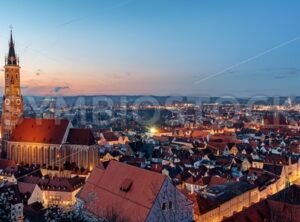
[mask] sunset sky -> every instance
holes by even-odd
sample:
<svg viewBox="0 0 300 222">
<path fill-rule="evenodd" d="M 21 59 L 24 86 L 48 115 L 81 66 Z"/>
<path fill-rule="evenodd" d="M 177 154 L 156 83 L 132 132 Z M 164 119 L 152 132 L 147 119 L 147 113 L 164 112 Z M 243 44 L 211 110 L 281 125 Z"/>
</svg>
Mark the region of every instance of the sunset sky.
<svg viewBox="0 0 300 222">
<path fill-rule="evenodd" d="M 44 1 L 38 0 L 1 1 L 0 26 L 0 61 L 4 62 L 4 58 L 8 51 L 9 25 L 13 26 L 13 33 L 16 46 L 16 51 L 20 58 L 23 93 L 27 95 L 70 95 L 113 94 L 138 95 L 142 94 L 161 95 L 211 95 L 215 96 L 226 95 L 242 96 L 265 95 L 300 95 L 300 0 L 288 1 L 269 0 L 227 1 L 177 0 L 59 0 Z M 1 69 L 1 91 L 3 91 L 4 77 Z"/>
</svg>

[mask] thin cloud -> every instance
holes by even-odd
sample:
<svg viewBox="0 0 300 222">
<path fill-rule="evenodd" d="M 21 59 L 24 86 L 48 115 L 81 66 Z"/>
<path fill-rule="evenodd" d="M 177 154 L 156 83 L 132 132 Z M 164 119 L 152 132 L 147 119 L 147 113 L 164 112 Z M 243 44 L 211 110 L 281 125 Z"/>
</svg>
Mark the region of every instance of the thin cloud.
<svg viewBox="0 0 300 222">
<path fill-rule="evenodd" d="M 281 71 L 276 75 L 273 77 L 276 79 L 288 79 L 298 77 L 300 74 L 300 70 L 296 68 L 288 68 L 286 69 L 285 69 Z"/>
<path fill-rule="evenodd" d="M 62 90 L 66 90 L 71 88 L 68 86 L 57 86 L 53 88 L 53 92 L 55 93 L 58 93 L 62 91 Z"/>
</svg>

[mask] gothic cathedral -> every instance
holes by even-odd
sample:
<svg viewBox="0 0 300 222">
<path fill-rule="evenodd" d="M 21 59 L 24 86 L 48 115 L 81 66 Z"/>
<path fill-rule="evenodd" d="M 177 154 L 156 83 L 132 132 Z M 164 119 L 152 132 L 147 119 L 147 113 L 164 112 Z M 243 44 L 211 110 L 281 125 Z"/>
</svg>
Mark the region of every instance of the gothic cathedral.
<svg viewBox="0 0 300 222">
<path fill-rule="evenodd" d="M 19 61 L 16 55 L 13 41 L 12 32 L 11 32 L 8 55 L 5 59 L 5 89 L 3 97 L 2 110 L 1 132 L 2 136 L 2 140 L 4 141 L 8 140 L 10 135 L 12 131 L 15 127 L 19 118 L 22 116 L 23 110 L 23 99 L 21 94 L 20 81 L 20 70 Z"/>
</svg>

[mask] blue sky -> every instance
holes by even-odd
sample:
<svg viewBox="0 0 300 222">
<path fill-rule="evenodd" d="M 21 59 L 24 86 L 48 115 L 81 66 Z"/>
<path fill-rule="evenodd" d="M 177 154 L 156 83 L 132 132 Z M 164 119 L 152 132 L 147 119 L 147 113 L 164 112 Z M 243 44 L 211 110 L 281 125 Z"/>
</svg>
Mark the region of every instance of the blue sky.
<svg viewBox="0 0 300 222">
<path fill-rule="evenodd" d="M 83 1 L 65 0 L 25 1 L 17 0 L 2 2 L 0 25 L 0 61 L 4 61 L 9 35 L 9 25 L 15 26 L 13 30 L 17 53 L 19 54 L 22 68 L 22 84 L 24 94 L 63 94 L 67 95 L 86 94 L 127 94 L 178 95 L 207 95 L 220 96 L 227 95 L 242 96 L 265 95 L 299 95 L 300 65 L 300 1 L 255 0 L 243 1 L 159 0 L 87 0 Z M 0 83 L 3 86 L 3 77 Z"/>
</svg>

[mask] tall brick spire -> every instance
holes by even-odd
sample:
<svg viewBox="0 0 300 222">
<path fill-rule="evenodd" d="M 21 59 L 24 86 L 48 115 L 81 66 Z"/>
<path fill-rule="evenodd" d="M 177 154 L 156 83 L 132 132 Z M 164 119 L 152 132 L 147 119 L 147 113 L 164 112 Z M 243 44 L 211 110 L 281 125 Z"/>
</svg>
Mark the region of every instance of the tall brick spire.
<svg viewBox="0 0 300 222">
<path fill-rule="evenodd" d="M 18 63 L 15 51 L 13 38 L 12 33 L 12 29 L 10 35 L 9 50 L 7 58 L 6 65 L 19 65 L 16 63 Z"/>
</svg>

